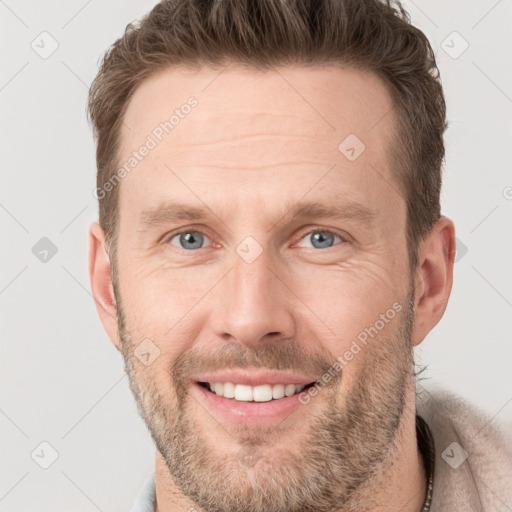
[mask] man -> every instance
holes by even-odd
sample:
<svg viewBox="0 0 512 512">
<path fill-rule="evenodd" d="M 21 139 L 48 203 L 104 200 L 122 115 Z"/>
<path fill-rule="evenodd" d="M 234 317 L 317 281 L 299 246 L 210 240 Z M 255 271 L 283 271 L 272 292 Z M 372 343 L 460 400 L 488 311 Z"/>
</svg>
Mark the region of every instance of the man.
<svg viewBox="0 0 512 512">
<path fill-rule="evenodd" d="M 453 221 L 440 214 L 441 167 L 444 156 L 445 104 L 433 52 L 424 34 L 412 26 L 404 10 L 375 0 L 205 1 L 162 1 L 137 25 L 131 25 L 107 53 L 90 91 L 89 111 L 97 140 L 99 222 L 90 226 L 90 277 L 98 312 L 109 337 L 123 355 L 133 394 L 157 448 L 155 474 L 150 476 L 133 510 L 235 512 L 503 510 L 512 506 L 510 490 L 512 466 L 499 431 L 477 410 L 451 394 L 416 392 L 413 350 L 443 316 L 452 287 L 455 238 Z"/>
</svg>

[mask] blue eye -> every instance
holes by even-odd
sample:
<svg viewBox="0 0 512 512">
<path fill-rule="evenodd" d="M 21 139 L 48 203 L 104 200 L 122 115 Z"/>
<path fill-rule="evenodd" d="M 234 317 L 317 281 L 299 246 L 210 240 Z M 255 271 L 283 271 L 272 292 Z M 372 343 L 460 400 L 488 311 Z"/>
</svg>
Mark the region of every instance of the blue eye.
<svg viewBox="0 0 512 512">
<path fill-rule="evenodd" d="M 170 238 L 168 240 L 171 244 L 182 249 L 188 250 L 201 249 L 205 241 L 210 239 L 205 234 L 199 231 L 191 230 L 183 231 L 174 235 Z M 332 247 L 335 243 L 336 238 L 340 241 L 344 241 L 340 236 L 333 232 L 328 230 L 318 230 L 308 232 L 301 240 L 310 239 L 310 247 L 317 249 L 323 249 Z"/>
<path fill-rule="evenodd" d="M 190 250 L 201 248 L 205 238 L 208 239 L 208 237 L 198 231 L 193 231 L 191 230 L 178 233 L 168 240 L 171 244 L 183 249 Z M 173 240 L 178 238 L 178 243 L 173 243 Z"/>
<path fill-rule="evenodd" d="M 316 230 L 308 233 L 303 239 L 310 237 L 311 243 L 311 247 L 319 249 L 322 249 L 331 247 L 336 236 L 340 241 L 342 240 L 340 236 L 330 231 L 326 230 Z"/>
</svg>

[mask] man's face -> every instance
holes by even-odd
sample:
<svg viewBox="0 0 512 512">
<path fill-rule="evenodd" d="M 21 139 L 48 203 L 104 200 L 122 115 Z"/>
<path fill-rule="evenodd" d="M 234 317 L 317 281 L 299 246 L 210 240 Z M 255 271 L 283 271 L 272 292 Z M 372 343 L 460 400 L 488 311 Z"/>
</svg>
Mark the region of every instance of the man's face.
<svg viewBox="0 0 512 512">
<path fill-rule="evenodd" d="M 133 391 L 142 414 L 175 483 L 202 508 L 211 511 L 283 511 L 328 510 L 354 501 L 366 482 L 384 472 L 397 443 L 400 421 L 410 404 L 413 364 L 410 339 L 413 316 L 413 289 L 410 283 L 405 235 L 406 209 L 390 164 L 394 129 L 391 101 L 383 84 L 372 74 L 340 68 L 282 68 L 264 73 L 231 66 L 225 72 L 204 68 L 199 71 L 169 70 L 149 78 L 136 90 L 124 117 L 120 167 L 151 138 L 156 143 L 120 183 L 116 294 L 122 350 Z M 260 402 L 237 400 L 252 391 L 267 400 L 269 390 L 279 396 L 282 388 L 265 384 L 305 384 L 322 381 L 297 395 Z M 262 385 L 260 389 L 237 385 L 235 398 L 225 398 L 206 389 L 200 382 Z M 204 210 L 204 216 L 191 218 L 178 213 L 177 207 Z M 167 132 L 160 126 L 178 109 L 179 121 Z M 191 96 L 196 100 L 192 108 L 181 108 Z"/>
</svg>

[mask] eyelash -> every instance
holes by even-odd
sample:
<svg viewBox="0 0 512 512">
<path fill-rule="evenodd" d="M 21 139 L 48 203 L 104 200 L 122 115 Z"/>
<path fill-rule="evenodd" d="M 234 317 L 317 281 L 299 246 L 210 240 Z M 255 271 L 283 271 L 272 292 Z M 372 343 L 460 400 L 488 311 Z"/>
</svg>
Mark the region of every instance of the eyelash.
<svg viewBox="0 0 512 512">
<path fill-rule="evenodd" d="M 339 244 L 348 242 L 348 237 L 337 232 L 333 230 L 317 227 L 301 233 L 298 239 L 300 241 L 307 235 L 315 232 L 319 232 L 326 233 L 339 237 L 341 241 L 331 247 L 329 247 L 326 249 L 332 248 Z M 188 233 L 198 233 L 204 235 L 210 239 L 213 244 L 213 239 L 205 232 L 192 227 L 187 229 L 171 233 L 165 236 L 164 239 L 165 243 L 170 244 L 170 240 L 177 236 L 181 234 Z M 188 250 L 177 246 L 173 246 L 179 249 L 188 252 L 195 252 L 192 250 Z M 309 247 L 308 249 L 312 249 L 316 251 L 320 249 Z M 203 247 L 194 250 L 206 249 L 208 247 Z"/>
</svg>

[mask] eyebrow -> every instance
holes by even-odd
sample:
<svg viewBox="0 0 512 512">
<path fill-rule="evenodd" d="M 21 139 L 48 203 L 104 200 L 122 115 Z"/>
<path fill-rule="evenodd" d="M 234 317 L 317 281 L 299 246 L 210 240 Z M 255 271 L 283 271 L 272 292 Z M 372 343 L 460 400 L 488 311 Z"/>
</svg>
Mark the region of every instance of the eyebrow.
<svg viewBox="0 0 512 512">
<path fill-rule="evenodd" d="M 328 205 L 316 202 L 297 203 L 288 210 L 286 215 L 296 218 L 316 218 L 351 219 L 366 224 L 373 224 L 377 217 L 377 211 L 367 206 L 357 202 L 350 201 L 338 204 Z"/>
<path fill-rule="evenodd" d="M 308 218 L 313 219 L 320 218 L 343 219 L 352 220 L 372 226 L 377 217 L 377 211 L 358 202 L 349 201 L 342 203 L 329 205 L 317 202 L 295 202 L 290 205 L 274 224 L 274 226 L 287 216 L 295 220 Z M 140 215 L 139 220 L 141 227 L 138 231 L 141 231 L 173 222 L 186 220 L 191 221 L 203 220 L 217 216 L 209 207 L 196 207 L 179 202 L 163 203 L 160 206 L 143 210 Z"/>
</svg>

